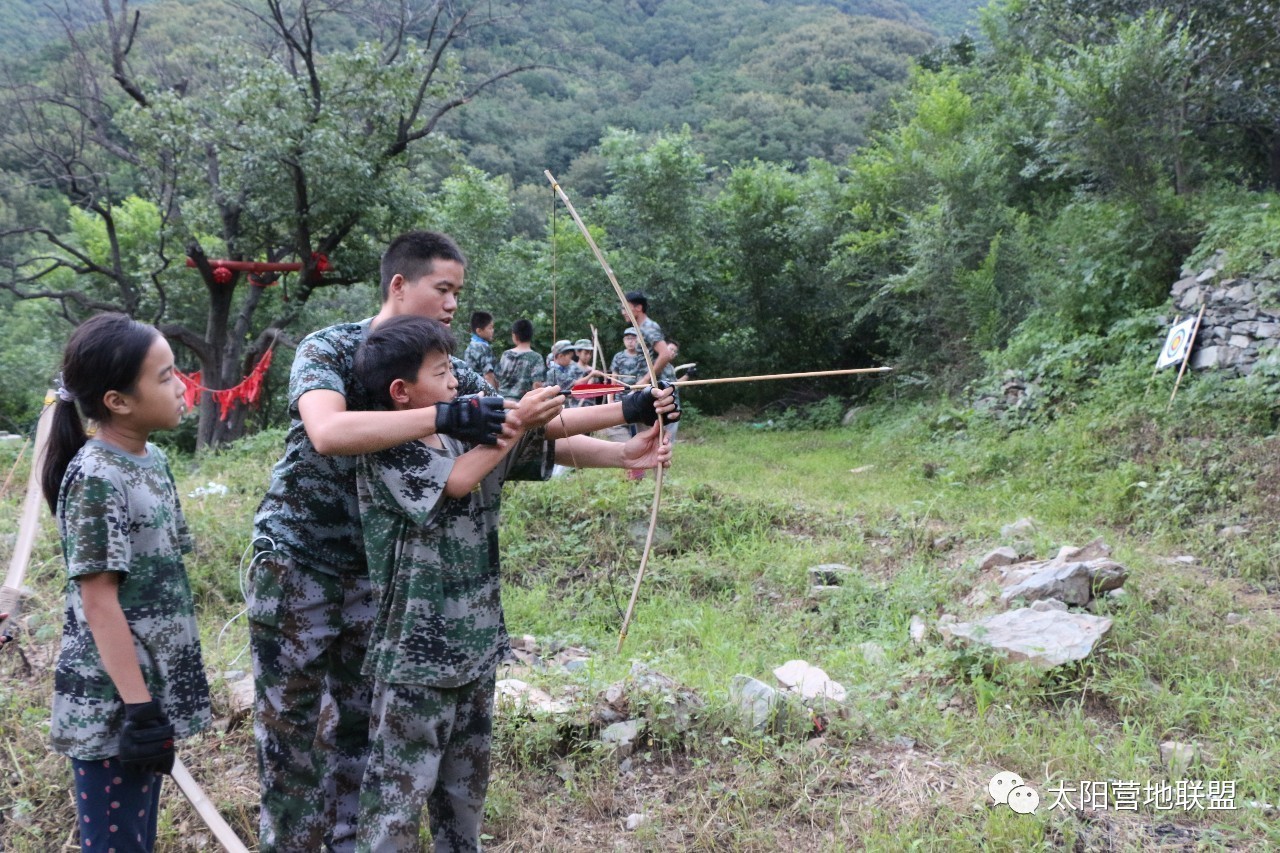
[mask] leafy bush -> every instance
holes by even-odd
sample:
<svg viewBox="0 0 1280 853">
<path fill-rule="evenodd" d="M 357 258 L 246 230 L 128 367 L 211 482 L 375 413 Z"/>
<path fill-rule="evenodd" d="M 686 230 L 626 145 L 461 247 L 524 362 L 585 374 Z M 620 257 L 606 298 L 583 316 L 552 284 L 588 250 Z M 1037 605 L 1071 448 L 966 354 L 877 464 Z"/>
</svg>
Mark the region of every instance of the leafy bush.
<svg viewBox="0 0 1280 853">
<path fill-rule="evenodd" d="M 1041 250 L 1044 256 L 1038 272 L 1039 305 L 1065 327 L 1061 337 L 1074 332 L 1102 334 L 1115 319 L 1163 304 L 1178 273 L 1183 251 L 1187 248 L 1189 226 L 1181 201 L 1168 194 L 1161 197 L 1157 209 L 1120 199 L 1092 199 L 1076 201 L 1065 208 L 1047 227 Z"/>
<path fill-rule="evenodd" d="M 1238 275 L 1248 272 L 1257 273 L 1265 268 L 1277 252 L 1277 235 L 1280 231 L 1280 194 L 1274 192 L 1256 193 L 1230 189 L 1217 194 L 1203 206 L 1209 213 L 1201 240 L 1186 261 L 1189 268 L 1198 269 L 1208 264 L 1218 251 L 1222 253 L 1223 272 L 1228 275 Z"/>
</svg>

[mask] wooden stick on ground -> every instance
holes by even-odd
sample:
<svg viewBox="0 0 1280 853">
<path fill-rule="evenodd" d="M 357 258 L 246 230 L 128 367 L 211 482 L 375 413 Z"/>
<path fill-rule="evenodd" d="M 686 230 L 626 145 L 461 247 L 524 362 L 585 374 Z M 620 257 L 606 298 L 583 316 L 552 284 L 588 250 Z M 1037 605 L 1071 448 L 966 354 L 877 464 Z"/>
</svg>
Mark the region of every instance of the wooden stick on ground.
<svg viewBox="0 0 1280 853">
<path fill-rule="evenodd" d="M 54 392 L 49 390 L 46 395 L 44 408 L 38 420 L 33 448 L 28 486 L 19 518 L 19 524 L 13 552 L 3 586 L 0 590 L 0 613 L 9 613 L 9 620 L 15 617 L 21 602 L 21 587 L 39 529 L 40 515 L 43 500 L 40 485 L 40 471 L 52 419 Z"/>
<path fill-rule="evenodd" d="M 228 853 L 248 853 L 248 849 L 230 826 L 223 818 L 179 758 L 176 758 L 171 774 L 174 781 L 218 841 Z"/>
</svg>

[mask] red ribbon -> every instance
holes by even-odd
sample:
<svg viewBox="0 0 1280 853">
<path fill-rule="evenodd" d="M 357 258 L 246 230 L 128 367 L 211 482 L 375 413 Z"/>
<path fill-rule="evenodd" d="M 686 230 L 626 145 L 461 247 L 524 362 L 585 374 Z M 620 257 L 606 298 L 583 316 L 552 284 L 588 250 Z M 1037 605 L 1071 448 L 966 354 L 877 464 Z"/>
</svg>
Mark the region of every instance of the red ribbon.
<svg viewBox="0 0 1280 853">
<path fill-rule="evenodd" d="M 198 370 L 189 376 L 175 369 L 175 373 L 184 385 L 184 401 L 188 409 L 193 409 L 198 403 L 203 393 L 207 391 L 219 406 L 220 420 L 225 421 L 236 404 L 256 405 L 260 399 L 263 381 L 272 359 L 273 348 L 268 348 L 249 375 L 234 387 L 225 389 L 210 389 L 202 385 L 202 373 Z"/>
</svg>

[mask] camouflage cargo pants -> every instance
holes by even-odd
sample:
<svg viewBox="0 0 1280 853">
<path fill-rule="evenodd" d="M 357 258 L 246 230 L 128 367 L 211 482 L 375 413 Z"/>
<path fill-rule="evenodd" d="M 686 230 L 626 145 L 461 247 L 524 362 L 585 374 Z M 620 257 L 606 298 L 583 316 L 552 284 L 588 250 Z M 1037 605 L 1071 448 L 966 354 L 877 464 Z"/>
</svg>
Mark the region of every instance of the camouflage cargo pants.
<svg viewBox="0 0 1280 853">
<path fill-rule="evenodd" d="M 479 838 L 489 777 L 495 675 L 491 673 L 456 689 L 374 682 L 370 754 L 361 791 L 357 850 L 366 853 L 418 850 L 422 808 L 426 804 L 436 853 L 480 850 Z"/>
<path fill-rule="evenodd" d="M 255 730 L 261 791 L 260 848 L 263 853 L 315 853 L 323 849 L 348 852 L 353 848 L 361 782 L 367 757 L 371 682 L 360 675 L 375 609 L 367 575 L 334 576 L 314 571 L 281 552 L 263 551 L 254 558 L 248 594 L 248 612 L 255 681 Z"/>
</svg>

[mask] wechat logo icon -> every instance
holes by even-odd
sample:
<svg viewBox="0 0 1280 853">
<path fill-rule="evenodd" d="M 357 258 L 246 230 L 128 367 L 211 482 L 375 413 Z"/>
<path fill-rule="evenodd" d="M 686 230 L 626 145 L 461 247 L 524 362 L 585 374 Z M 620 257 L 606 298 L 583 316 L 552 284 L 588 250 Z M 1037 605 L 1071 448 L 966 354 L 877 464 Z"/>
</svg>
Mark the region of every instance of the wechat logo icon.
<svg viewBox="0 0 1280 853">
<path fill-rule="evenodd" d="M 1025 783 L 1021 777 L 1011 772 L 1003 771 L 993 776 L 988 785 L 988 792 L 995 803 L 1007 805 L 1015 812 L 1021 814 L 1033 814 L 1039 804 L 1039 797 L 1037 792 Z"/>
</svg>

